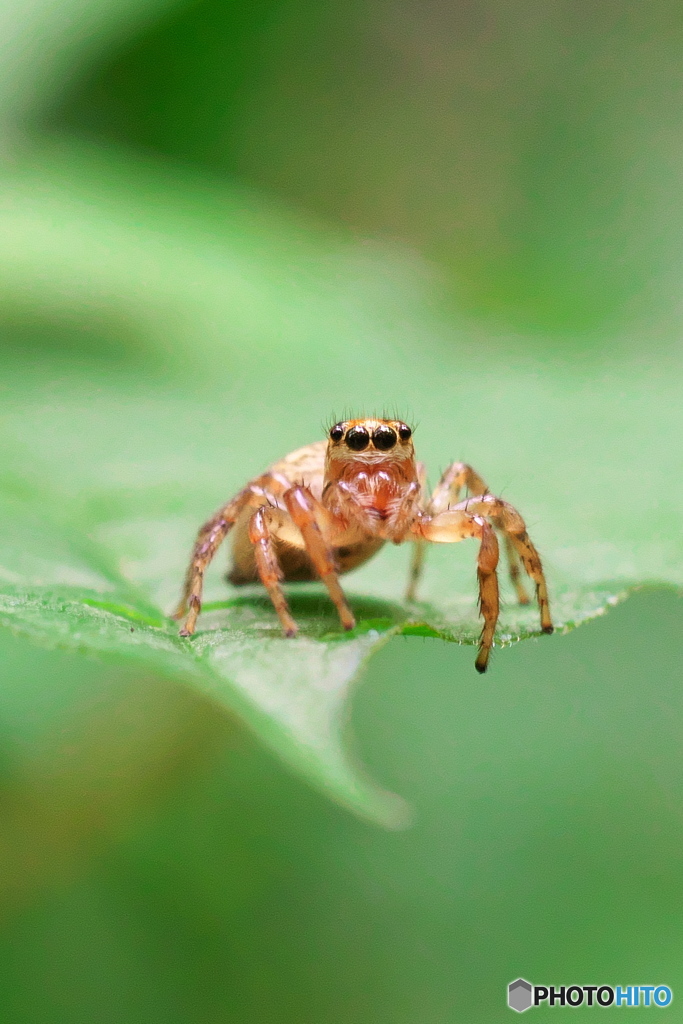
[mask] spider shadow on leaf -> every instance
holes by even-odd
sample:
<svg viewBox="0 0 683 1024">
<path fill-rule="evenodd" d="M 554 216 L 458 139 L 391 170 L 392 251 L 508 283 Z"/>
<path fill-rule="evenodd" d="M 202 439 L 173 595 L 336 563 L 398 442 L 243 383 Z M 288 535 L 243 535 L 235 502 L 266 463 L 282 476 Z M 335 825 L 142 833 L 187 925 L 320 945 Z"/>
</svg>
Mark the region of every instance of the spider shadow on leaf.
<svg viewBox="0 0 683 1024">
<path fill-rule="evenodd" d="M 312 589 L 310 584 L 288 584 L 287 589 L 287 598 L 291 612 L 299 626 L 301 635 L 313 636 L 328 639 L 350 637 L 366 632 L 370 629 L 384 630 L 403 623 L 408 617 L 408 612 L 400 603 L 366 595 L 348 595 L 348 599 L 357 621 L 356 629 L 346 632 L 341 629 L 335 607 L 323 590 Z M 255 612 L 260 617 L 273 618 L 273 626 L 279 628 L 272 604 L 268 595 L 256 586 L 244 588 L 247 592 L 223 601 L 214 601 L 204 605 L 204 613 L 214 613 L 222 611 L 241 613 Z"/>
</svg>

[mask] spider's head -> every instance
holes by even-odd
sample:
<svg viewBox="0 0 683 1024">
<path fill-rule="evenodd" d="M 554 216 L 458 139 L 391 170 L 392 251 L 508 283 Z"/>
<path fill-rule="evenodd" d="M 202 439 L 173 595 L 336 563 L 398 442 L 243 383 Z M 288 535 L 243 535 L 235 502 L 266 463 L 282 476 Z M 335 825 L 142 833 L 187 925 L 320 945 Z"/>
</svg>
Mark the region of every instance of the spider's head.
<svg viewBox="0 0 683 1024">
<path fill-rule="evenodd" d="M 333 461 L 398 462 L 414 458 L 411 427 L 399 420 L 367 418 L 342 421 L 334 424 L 328 432 L 328 459 Z"/>
</svg>

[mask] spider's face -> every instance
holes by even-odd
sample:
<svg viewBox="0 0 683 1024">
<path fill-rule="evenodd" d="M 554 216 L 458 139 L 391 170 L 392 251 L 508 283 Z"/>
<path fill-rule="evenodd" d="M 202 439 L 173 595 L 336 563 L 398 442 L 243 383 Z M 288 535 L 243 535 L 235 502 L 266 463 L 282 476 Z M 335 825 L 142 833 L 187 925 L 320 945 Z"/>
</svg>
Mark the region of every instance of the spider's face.
<svg viewBox="0 0 683 1024">
<path fill-rule="evenodd" d="M 384 462 L 388 461 L 397 462 L 412 459 L 414 455 L 412 439 L 412 429 L 403 421 L 368 418 L 339 422 L 330 428 L 327 455 L 330 460 L 339 461 Z"/>
</svg>

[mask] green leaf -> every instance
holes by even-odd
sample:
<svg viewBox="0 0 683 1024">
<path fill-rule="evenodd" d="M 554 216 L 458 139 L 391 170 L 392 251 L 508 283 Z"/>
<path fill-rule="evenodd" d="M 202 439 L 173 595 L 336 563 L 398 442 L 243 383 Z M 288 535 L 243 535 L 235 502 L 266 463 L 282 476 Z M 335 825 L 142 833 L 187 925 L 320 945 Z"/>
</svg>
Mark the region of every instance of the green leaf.
<svg viewBox="0 0 683 1024">
<path fill-rule="evenodd" d="M 35 120 L 35 110 L 53 102 L 62 91 L 67 91 L 75 70 L 93 60 L 94 55 L 116 40 L 132 35 L 166 8 L 171 6 L 172 0 L 82 0 L 66 0 L 56 5 L 47 0 L 37 0 L 30 4 L 15 0 L 5 0 L 2 6 L 0 44 L 0 122 L 5 133 L 23 127 L 22 122 Z"/>
<path fill-rule="evenodd" d="M 554 617 L 561 633 L 600 613 L 646 581 L 683 585 L 682 489 L 679 465 L 681 354 L 662 341 L 657 360 L 642 359 L 643 337 L 606 342 L 589 353 L 548 343 L 543 362 L 518 339 L 483 338 L 443 311 L 431 273 L 411 255 L 328 237 L 268 209 L 255 198 L 186 177 L 183 182 L 111 154 L 107 159 L 67 150 L 44 155 L 3 182 L 6 208 L 0 217 L 0 267 L 4 268 L 0 312 L 5 318 L 0 410 L 0 620 L 41 644 L 136 661 L 198 688 L 245 721 L 286 763 L 336 799 L 369 818 L 396 826 L 408 820 L 404 803 L 368 780 L 348 748 L 349 695 L 368 658 L 393 635 L 435 637 L 474 645 L 478 632 L 474 545 L 433 546 L 418 607 L 402 605 L 408 551 L 388 547 L 344 583 L 360 625 L 345 636 L 319 587 L 292 587 L 289 597 L 302 634 L 294 641 L 281 638 L 275 613 L 258 589 L 237 592 L 222 581 L 222 557 L 206 581 L 206 607 L 196 637 L 182 640 L 168 614 L 176 598 L 197 525 L 250 478 L 288 451 L 321 437 L 321 422 L 345 406 L 368 411 L 388 406 L 420 421 L 415 442 L 433 480 L 454 457 L 473 463 L 489 484 L 521 510 L 548 569 Z M 518 607 L 505 583 L 498 646 L 538 634 L 538 609 Z M 86 333 L 86 345 L 50 351 L 49 332 L 62 339 Z M 470 686 L 495 685 L 495 664 L 484 683 L 472 671 Z M 110 358 L 123 333 L 128 332 L 119 362 Z"/>
</svg>

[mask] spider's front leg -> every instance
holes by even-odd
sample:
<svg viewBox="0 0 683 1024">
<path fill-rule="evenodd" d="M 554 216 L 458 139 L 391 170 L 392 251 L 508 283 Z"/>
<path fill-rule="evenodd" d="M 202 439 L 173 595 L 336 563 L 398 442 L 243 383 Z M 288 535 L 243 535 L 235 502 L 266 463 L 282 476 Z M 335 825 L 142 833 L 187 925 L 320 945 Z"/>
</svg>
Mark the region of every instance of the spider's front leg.
<svg viewBox="0 0 683 1024">
<path fill-rule="evenodd" d="M 348 631 L 355 627 L 355 618 L 347 602 L 339 581 L 331 546 L 328 539 L 330 534 L 339 528 L 333 513 L 318 501 L 307 487 L 297 485 L 286 492 L 284 496 L 284 501 L 293 522 L 302 536 L 306 551 L 318 575 L 326 587 L 331 598 L 337 609 L 343 627 Z"/>
<path fill-rule="evenodd" d="M 462 489 L 466 488 L 471 496 L 483 496 L 489 494 L 489 489 L 484 481 L 470 465 L 460 462 L 454 462 L 444 472 L 432 495 L 428 509 L 432 514 L 436 514 L 458 504 Z M 529 604 L 529 597 L 521 581 L 520 558 L 512 541 L 502 522 L 493 517 L 494 526 L 502 531 L 508 564 L 508 573 L 520 604 Z"/>
<path fill-rule="evenodd" d="M 254 513 L 249 525 L 249 538 L 253 544 L 258 575 L 272 600 L 286 636 L 295 636 L 297 629 L 281 586 L 282 574 L 274 544 L 277 539 L 306 552 L 336 607 L 343 627 L 347 630 L 354 629 L 355 619 L 340 586 L 331 546 L 327 538 L 339 527 L 333 513 L 318 502 L 307 487 L 296 485 L 285 492 L 282 500 L 287 510 L 273 506 L 263 506 Z"/>
<path fill-rule="evenodd" d="M 317 502 L 309 490 L 301 486 L 294 486 L 284 494 L 285 509 L 271 505 L 259 507 L 250 519 L 248 535 L 253 546 L 258 575 L 269 595 L 286 636 L 293 637 L 298 631 L 281 585 L 283 574 L 277 555 L 275 539 L 306 551 L 317 573 L 326 587 L 339 613 L 342 624 L 347 631 L 355 627 L 355 620 L 339 584 L 331 549 L 322 531 L 331 525 L 329 512 Z"/>
<path fill-rule="evenodd" d="M 463 511 L 448 510 L 433 516 L 425 513 L 413 523 L 412 530 L 421 540 L 442 543 L 455 543 L 467 538 L 476 538 L 480 540 L 477 568 L 479 587 L 479 607 L 484 623 L 480 639 L 480 645 L 475 667 L 481 673 L 486 671 L 499 613 L 499 591 L 496 571 L 499 557 L 498 541 L 494 530 L 484 517 Z"/>
<path fill-rule="evenodd" d="M 451 511 L 462 510 L 478 516 L 490 517 L 503 531 L 514 547 L 527 573 L 535 584 L 537 600 L 539 606 L 542 632 L 551 634 L 554 629 L 550 613 L 548 591 L 540 557 L 527 532 L 524 520 L 513 506 L 494 495 L 488 494 L 464 500 Z"/>
</svg>

